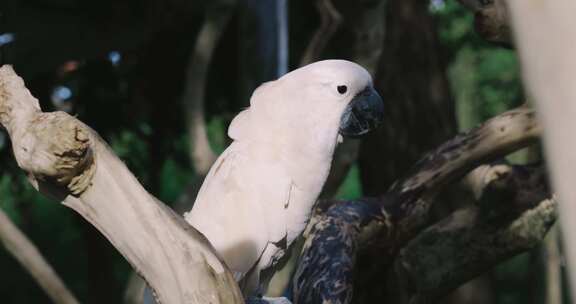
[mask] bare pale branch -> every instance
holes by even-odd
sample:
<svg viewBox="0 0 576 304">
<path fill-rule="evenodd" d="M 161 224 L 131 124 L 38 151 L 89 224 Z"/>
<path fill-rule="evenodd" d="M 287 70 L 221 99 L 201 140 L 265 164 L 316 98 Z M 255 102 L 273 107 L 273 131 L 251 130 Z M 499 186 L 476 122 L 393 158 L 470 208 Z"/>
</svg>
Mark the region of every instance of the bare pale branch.
<svg viewBox="0 0 576 304">
<path fill-rule="evenodd" d="M 234 278 L 204 237 L 169 208 L 146 192 L 122 162 L 95 132 L 72 116 L 62 112 L 45 113 L 41 111 L 36 100 L 25 87 L 21 78 L 16 75 L 10 66 L 5 66 L 0 69 L 0 122 L 8 131 L 18 165 L 28 173 L 29 178 L 36 189 L 45 194 L 55 198 L 81 215 L 99 230 L 123 255 L 152 288 L 158 303 L 242 303 L 243 299 Z"/>
<path fill-rule="evenodd" d="M 35 246 L 18 228 L 2 210 L 0 210 L 0 241 L 4 246 L 14 257 L 31 275 L 42 288 L 54 303 L 59 304 L 78 304 L 78 301 Z"/>
<path fill-rule="evenodd" d="M 396 303 L 427 303 L 436 301 L 461 284 L 480 275 L 499 263 L 519 253 L 533 248 L 542 242 L 548 231 L 556 219 L 556 203 L 550 198 L 545 175 L 540 168 L 500 165 L 496 165 L 487 170 L 484 176 L 475 175 L 477 179 L 476 184 L 484 184 L 482 194 L 478 206 L 458 210 L 443 220 L 427 228 L 400 250 L 392 268 L 393 281 L 398 287 L 392 289 L 398 298 Z"/>
</svg>

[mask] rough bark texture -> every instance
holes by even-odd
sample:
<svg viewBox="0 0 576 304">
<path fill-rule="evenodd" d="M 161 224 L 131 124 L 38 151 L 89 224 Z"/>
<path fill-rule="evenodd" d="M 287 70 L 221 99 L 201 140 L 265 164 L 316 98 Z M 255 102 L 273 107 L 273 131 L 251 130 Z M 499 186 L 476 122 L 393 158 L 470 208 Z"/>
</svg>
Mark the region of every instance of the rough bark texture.
<svg viewBox="0 0 576 304">
<path fill-rule="evenodd" d="M 391 264 L 399 249 L 418 234 L 426 225 L 430 216 L 430 207 L 436 195 L 443 187 L 465 175 L 479 164 L 492 161 L 533 142 L 541 132 L 532 110 L 522 107 L 497 116 L 483 125 L 450 140 L 423 158 L 406 178 L 395 183 L 387 193 L 379 199 L 363 200 L 337 203 L 318 213 L 313 217 L 311 228 L 295 280 L 295 297 L 297 303 L 321 303 L 326 300 L 335 303 L 348 303 L 353 292 L 352 286 L 363 286 L 364 280 L 372 279 L 372 285 L 380 285 L 379 291 L 369 290 L 356 291 L 355 300 L 359 303 L 368 302 L 372 299 L 381 298 L 387 293 L 380 282 L 387 266 Z M 356 261 L 362 262 L 367 251 L 379 253 L 380 264 L 373 265 L 372 273 L 363 270 L 362 281 L 354 281 L 354 271 L 358 271 Z"/>
<path fill-rule="evenodd" d="M 12 222 L 4 212 L 0 210 L 0 241 L 4 246 L 32 276 L 35 280 L 43 289 L 54 303 L 59 304 L 75 304 L 79 303 L 72 293 L 68 290 L 63 282 L 33 244 Z"/>
<path fill-rule="evenodd" d="M 511 14 L 516 46 L 519 51 L 525 85 L 529 94 L 533 97 L 544 128 L 544 141 L 547 159 L 550 166 L 552 183 L 558 197 L 560 213 L 560 223 L 564 234 L 565 252 L 568 262 L 571 291 L 576 290 L 576 220 L 576 190 L 573 183 L 576 178 L 576 157 L 574 141 L 574 130 L 576 130 L 576 87 L 574 83 L 574 71 L 576 71 L 576 58 L 573 52 L 576 47 L 576 18 L 572 15 L 576 10 L 576 2 L 571 0 L 548 1 L 536 0 L 508 0 Z"/>
<path fill-rule="evenodd" d="M 493 161 L 503 156 L 535 141 L 540 133 L 540 128 L 534 116 L 534 111 L 522 106 L 521 108 L 504 113 L 488 121 L 481 126 L 458 136 L 442 145 L 426 156 L 409 172 L 408 177 L 395 183 L 382 199 L 385 214 L 392 218 L 390 222 L 385 222 L 383 228 L 371 232 L 378 232 L 377 242 L 362 252 L 359 265 L 356 269 L 361 271 L 357 275 L 360 281 L 356 284 L 360 288 L 357 294 L 365 294 L 369 298 L 375 298 L 382 297 L 384 290 L 374 283 L 378 277 L 382 277 L 382 272 L 390 261 L 396 251 L 408 240 L 413 237 L 432 220 L 431 206 L 434 199 L 445 186 L 463 176 L 476 166 L 484 162 Z M 388 253 L 384 258 L 382 252 Z"/>
<path fill-rule="evenodd" d="M 457 211 L 446 219 L 428 229 L 402 249 L 394 265 L 394 280 L 401 282 L 406 289 L 399 290 L 405 293 L 400 301 L 393 303 L 435 303 L 448 292 L 505 260 L 517 254 L 536 247 L 544 238 L 549 228 L 554 222 L 556 218 L 556 203 L 550 200 L 546 200 L 511 221 L 487 221 L 481 215 L 481 211 L 476 208 L 470 208 Z"/>
<path fill-rule="evenodd" d="M 556 203 L 548 198 L 551 194 L 548 190 L 546 177 L 540 167 L 529 167 L 497 165 L 480 168 L 483 172 L 474 176 L 477 187 L 482 188 L 479 205 L 459 210 L 425 230 L 401 249 L 393 265 L 393 276 L 390 281 L 395 288 L 390 288 L 399 299 L 395 299 L 394 303 L 435 303 L 448 292 L 512 256 L 535 247 L 540 243 L 555 220 Z"/>
<path fill-rule="evenodd" d="M 158 303 L 242 303 L 241 294 L 231 274 L 220 260 L 207 240 L 178 215 L 146 192 L 126 167 L 96 133 L 76 119 L 63 112 L 42 113 L 37 101 L 25 87 L 23 82 L 8 65 L 0 69 L 0 123 L 8 130 L 18 165 L 26 172 L 33 186 L 41 192 L 62 201 L 89 221 L 117 248 L 154 290 Z"/>
</svg>

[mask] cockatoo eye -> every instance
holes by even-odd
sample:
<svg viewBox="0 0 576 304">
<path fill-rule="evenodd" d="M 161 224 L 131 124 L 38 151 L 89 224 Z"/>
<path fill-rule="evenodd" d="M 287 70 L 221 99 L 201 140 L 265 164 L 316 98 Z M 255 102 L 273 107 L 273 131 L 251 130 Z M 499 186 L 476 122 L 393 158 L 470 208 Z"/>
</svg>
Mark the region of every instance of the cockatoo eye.
<svg viewBox="0 0 576 304">
<path fill-rule="evenodd" d="M 339 85 L 338 87 L 337 85 L 337 90 L 340 94 L 344 94 L 346 93 L 348 89 L 346 85 Z"/>
</svg>

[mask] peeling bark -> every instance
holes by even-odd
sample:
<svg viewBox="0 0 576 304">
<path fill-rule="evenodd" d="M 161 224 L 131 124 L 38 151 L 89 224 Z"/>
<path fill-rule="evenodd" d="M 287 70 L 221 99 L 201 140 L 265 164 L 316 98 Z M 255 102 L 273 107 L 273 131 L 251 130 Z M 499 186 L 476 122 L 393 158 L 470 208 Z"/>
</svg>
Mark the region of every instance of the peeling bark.
<svg viewBox="0 0 576 304">
<path fill-rule="evenodd" d="M 394 274 L 393 279 L 403 283 L 407 296 L 401 300 L 393 303 L 435 303 L 448 292 L 465 282 L 481 274 L 501 262 L 517 254 L 533 248 L 540 244 L 556 218 L 556 203 L 550 200 L 546 200 L 509 222 L 505 221 L 501 223 L 486 221 L 480 215 L 481 211 L 475 207 L 457 211 L 448 218 L 429 228 L 401 250 L 394 266 Z"/>
<path fill-rule="evenodd" d="M 537 140 L 541 132 L 540 125 L 536 120 L 534 111 L 524 106 L 499 115 L 476 128 L 466 133 L 458 135 L 421 159 L 406 179 L 401 180 L 393 185 L 384 198 L 392 197 L 395 202 L 388 213 L 395 217 L 398 226 L 394 228 L 400 238 L 404 234 L 408 237 L 414 235 L 422 226 L 426 220 L 426 215 L 435 197 L 443 187 L 466 175 L 466 173 L 483 163 L 494 161 L 510 153 L 533 143 Z"/>
<path fill-rule="evenodd" d="M 483 190 L 478 206 L 457 210 L 448 217 L 426 229 L 401 249 L 392 267 L 392 278 L 388 281 L 395 287 L 387 289 L 396 293 L 394 303 L 435 303 L 448 292 L 463 283 L 483 273 L 500 262 L 524 251 L 534 248 L 543 240 L 556 218 L 556 202 L 550 199 L 546 178 L 541 168 L 498 165 L 488 169 L 484 176 L 476 175 L 476 184 L 482 185 Z"/>
</svg>

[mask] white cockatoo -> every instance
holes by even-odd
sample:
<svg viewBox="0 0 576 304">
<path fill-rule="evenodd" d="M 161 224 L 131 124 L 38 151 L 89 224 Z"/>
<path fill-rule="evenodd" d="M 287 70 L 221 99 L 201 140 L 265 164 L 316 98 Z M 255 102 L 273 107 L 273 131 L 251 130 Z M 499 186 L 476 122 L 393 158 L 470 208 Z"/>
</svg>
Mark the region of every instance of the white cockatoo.
<svg viewBox="0 0 576 304">
<path fill-rule="evenodd" d="M 277 80 L 265 83 L 255 90 L 250 101 L 250 106 L 235 117 L 227 131 L 233 141 L 212 166 L 201 188 L 191 211 L 185 214 L 186 221 L 206 236 L 238 280 L 245 295 L 252 295 L 266 286 L 270 278 L 268 273 L 286 253 L 293 242 L 304 230 L 314 205 L 328 176 L 335 148 L 343 136 L 360 136 L 376 126 L 383 119 L 383 106 L 381 98 L 373 88 L 371 76 L 364 68 L 352 62 L 341 60 L 327 60 L 314 63 L 290 72 Z"/>
</svg>

